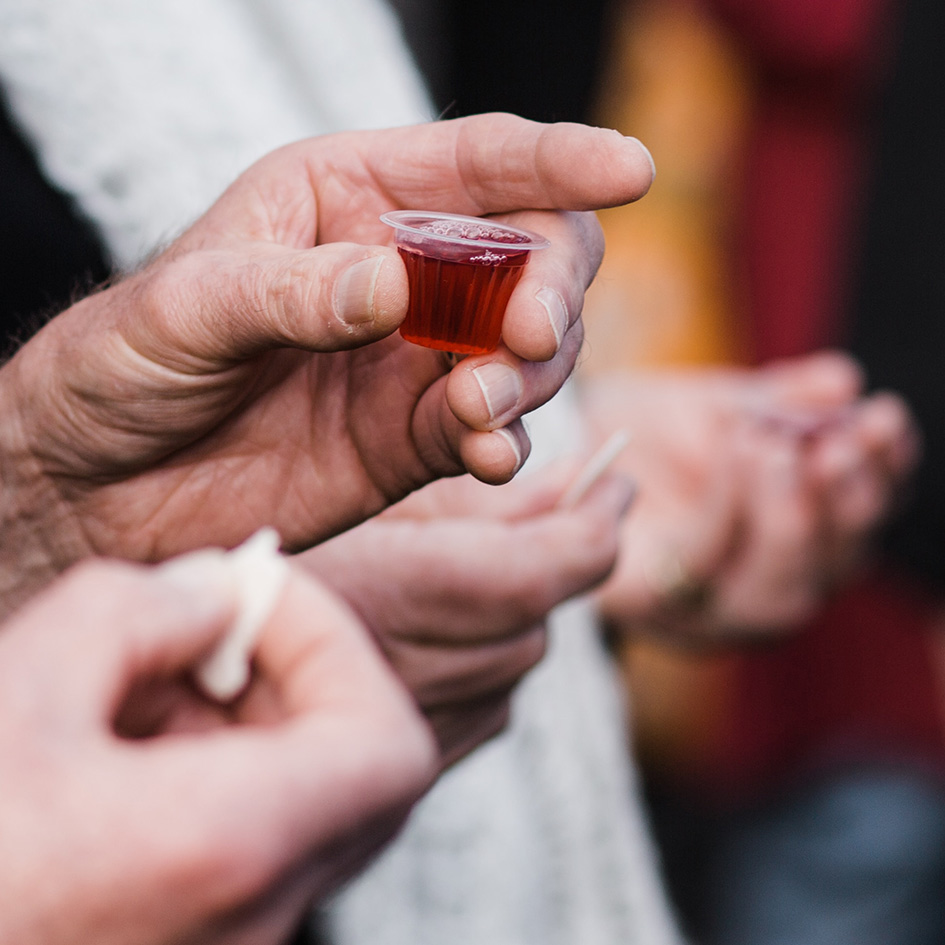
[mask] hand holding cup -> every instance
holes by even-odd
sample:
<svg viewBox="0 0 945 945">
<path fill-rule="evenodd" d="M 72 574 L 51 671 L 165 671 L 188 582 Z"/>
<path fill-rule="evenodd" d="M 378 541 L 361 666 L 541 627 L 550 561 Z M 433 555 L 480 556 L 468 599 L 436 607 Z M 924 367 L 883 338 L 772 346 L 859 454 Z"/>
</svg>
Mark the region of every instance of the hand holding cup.
<svg viewBox="0 0 945 945">
<path fill-rule="evenodd" d="M 653 178 L 651 159 L 640 143 L 611 131 L 570 124 L 542 125 L 507 115 L 489 115 L 405 128 L 335 135 L 300 142 L 272 153 L 240 177 L 200 221 L 143 270 L 82 301 L 54 319 L 0 371 L 0 460 L 3 479 L 0 596 L 8 607 L 72 562 L 94 553 L 154 561 L 206 544 L 234 547 L 264 524 L 277 528 L 288 550 L 303 549 L 374 514 L 432 479 L 468 471 L 485 482 L 505 482 L 519 469 L 530 447 L 520 418 L 555 394 L 573 369 L 583 337 L 580 313 L 584 291 L 595 273 L 604 247 L 592 210 L 642 197 Z M 510 297 L 498 350 L 466 358 L 450 371 L 440 354 L 407 343 L 394 334 L 408 310 L 408 276 L 380 214 L 421 204 L 492 219 L 539 232 L 552 244 L 529 264 Z"/>
</svg>

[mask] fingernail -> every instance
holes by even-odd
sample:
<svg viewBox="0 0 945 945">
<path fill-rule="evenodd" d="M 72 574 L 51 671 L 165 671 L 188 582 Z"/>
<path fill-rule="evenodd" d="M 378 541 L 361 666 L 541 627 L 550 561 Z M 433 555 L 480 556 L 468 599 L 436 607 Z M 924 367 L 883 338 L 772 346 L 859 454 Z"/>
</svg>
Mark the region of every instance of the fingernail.
<svg viewBox="0 0 945 945">
<path fill-rule="evenodd" d="M 174 558 L 154 569 L 154 578 L 165 585 L 169 592 L 177 596 L 193 616 L 210 615 L 235 605 L 237 590 L 232 571 L 221 549 L 204 549 Z"/>
<path fill-rule="evenodd" d="M 479 385 L 486 403 L 490 420 L 495 421 L 502 417 L 517 405 L 523 390 L 521 378 L 516 370 L 498 362 L 489 362 L 471 371 Z"/>
<path fill-rule="evenodd" d="M 636 143 L 636 144 L 642 151 L 648 160 L 651 167 L 652 177 L 655 178 L 656 174 L 656 167 L 655 162 L 648 148 L 638 139 L 628 135 L 628 139 Z"/>
<path fill-rule="evenodd" d="M 521 448 L 517 439 L 511 432 L 504 428 L 493 431 L 506 438 L 515 453 L 516 461 L 513 475 L 518 472 L 522 465 L 523 460 Z"/>
<path fill-rule="evenodd" d="M 349 266 L 337 279 L 333 296 L 333 306 L 336 317 L 343 323 L 352 327 L 356 327 L 372 322 L 375 317 L 375 293 L 378 276 L 385 259 L 381 255 L 361 260 Z"/>
<path fill-rule="evenodd" d="M 560 348 L 565 333 L 569 323 L 569 315 L 563 298 L 557 291 L 549 287 L 545 287 L 536 292 L 536 298 L 544 308 L 556 340 L 556 348 Z"/>
</svg>

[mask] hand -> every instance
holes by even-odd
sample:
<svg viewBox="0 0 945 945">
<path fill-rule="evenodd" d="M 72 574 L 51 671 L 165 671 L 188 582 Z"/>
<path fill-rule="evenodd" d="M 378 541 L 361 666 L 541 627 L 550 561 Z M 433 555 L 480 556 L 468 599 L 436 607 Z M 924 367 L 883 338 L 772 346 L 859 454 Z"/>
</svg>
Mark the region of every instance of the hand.
<svg viewBox="0 0 945 945">
<path fill-rule="evenodd" d="M 204 218 L 142 272 L 75 305 L 46 326 L 0 373 L 0 446 L 6 567 L 16 575 L 31 567 L 28 579 L 7 578 L 0 595 L 15 599 L 73 561 L 91 553 L 154 561 L 206 543 L 232 547 L 264 524 L 275 525 L 292 551 L 302 549 L 369 516 L 436 477 L 468 471 L 489 483 L 509 480 L 529 451 L 520 417 L 552 396 L 570 373 L 582 341 L 580 305 L 603 251 L 599 226 L 588 210 L 639 198 L 651 183 L 651 162 L 639 144 L 614 132 L 567 124 L 544 126 L 506 115 L 492 115 L 379 132 L 350 133 L 304 141 L 271 154 L 239 178 Z M 548 235 L 553 247 L 535 254 L 510 302 L 499 352 L 465 359 L 448 374 L 444 357 L 389 336 L 406 315 L 407 274 L 378 215 L 388 209 L 419 206 L 464 213 L 497 214 Z"/>
<path fill-rule="evenodd" d="M 0 868 L 0 939 L 20 945 L 161 945 L 170 941 L 206 945 L 283 943 L 307 907 L 345 879 L 391 836 L 433 775 L 430 732 L 350 611 L 327 591 L 297 573 L 292 576 L 259 644 L 252 686 L 238 702 L 225 708 L 205 701 L 186 683 L 188 673 L 220 637 L 233 615 L 235 589 L 223 566 L 197 554 L 149 572 L 139 567 L 97 562 L 81 566 L 24 608 L 0 633 L 0 755 L 4 759 L 0 824 L 4 854 Z"/>
<path fill-rule="evenodd" d="M 449 764 L 501 729 L 507 720 L 509 693 L 522 675 L 544 654 L 544 618 L 557 604 L 598 584 L 614 566 L 620 521 L 632 498 L 632 487 L 623 477 L 608 475 L 572 510 L 555 507 L 575 472 L 575 463 L 569 461 L 501 488 L 484 486 L 468 477 L 434 483 L 374 519 L 305 553 L 299 559 L 350 603 L 377 637 L 379 644 L 432 723 L 439 740 L 445 764 Z"/>
<path fill-rule="evenodd" d="M 617 425 L 630 430 L 631 444 L 618 463 L 641 484 L 637 512 L 625 527 L 617 570 L 600 592 L 605 615 L 612 624 L 637 632 L 645 628 L 670 639 L 692 644 L 740 641 L 788 631 L 813 612 L 833 587 L 854 569 L 867 550 L 870 537 L 893 503 L 898 489 L 917 460 L 916 432 L 903 401 L 888 393 L 861 398 L 862 378 L 854 362 L 838 353 L 824 353 L 754 371 L 732 369 L 664 372 L 590 382 L 585 405 L 602 438 Z"/>
</svg>

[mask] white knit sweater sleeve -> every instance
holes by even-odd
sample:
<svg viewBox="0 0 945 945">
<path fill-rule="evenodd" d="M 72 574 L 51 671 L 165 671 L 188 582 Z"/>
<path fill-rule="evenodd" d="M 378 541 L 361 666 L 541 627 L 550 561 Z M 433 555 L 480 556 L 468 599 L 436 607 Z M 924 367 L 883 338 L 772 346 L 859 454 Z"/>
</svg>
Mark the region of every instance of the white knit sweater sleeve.
<svg viewBox="0 0 945 945">
<path fill-rule="evenodd" d="M 408 57 L 395 19 L 379 0 L 19 0 L 0 0 L 0 80 L 16 120 L 37 148 L 44 171 L 96 223 L 118 266 L 130 267 L 192 222 L 237 174 L 268 150 L 302 137 L 333 131 L 404 124 L 428 119 L 431 112 L 419 77 Z"/>
</svg>

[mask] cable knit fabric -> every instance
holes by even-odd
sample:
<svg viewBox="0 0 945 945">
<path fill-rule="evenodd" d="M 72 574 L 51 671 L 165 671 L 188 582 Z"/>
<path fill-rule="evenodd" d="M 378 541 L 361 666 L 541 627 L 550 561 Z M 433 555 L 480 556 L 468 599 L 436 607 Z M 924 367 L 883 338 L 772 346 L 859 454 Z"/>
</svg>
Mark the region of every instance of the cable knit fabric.
<svg viewBox="0 0 945 945">
<path fill-rule="evenodd" d="M 432 117 L 418 73 L 408 63 L 394 16 L 377 0 L 275 0 L 0 0 L 0 78 L 16 121 L 35 144 L 48 179 L 76 198 L 80 207 L 99 227 L 119 266 L 129 267 L 191 223 L 236 175 L 264 153 L 289 141 L 324 132 L 412 123 Z"/>
<path fill-rule="evenodd" d="M 518 689 L 508 730 L 448 771 L 415 811 L 403 834 L 372 868 L 345 891 L 329 911 L 330 940 L 350 945 L 670 945 L 680 942 L 655 871 L 655 855 L 644 821 L 637 780 L 627 758 L 623 700 L 613 666 L 600 643 L 594 611 L 587 600 L 578 600 L 558 608 L 549 622 L 551 638 L 547 656 Z M 530 416 L 529 427 L 535 446 L 524 473 L 576 445 L 578 423 L 570 386 L 554 400 Z"/>
<path fill-rule="evenodd" d="M 241 170 L 268 150 L 301 137 L 338 130 L 403 124 L 431 118 L 430 108 L 390 10 L 374 0 L 0 0 L 0 82 L 16 122 L 32 142 L 47 179 L 70 195 L 99 230 L 117 266 L 131 268 L 190 223 Z M 403 834 L 371 868 L 334 899 L 326 912 L 329 935 L 339 945 L 671 945 L 678 941 L 658 882 L 632 771 L 626 758 L 623 707 L 611 667 L 596 637 L 593 611 L 583 600 L 560 609 L 553 619 L 551 652 L 518 692 L 511 729 L 450 770 L 418 807 Z M 532 424 L 537 454 L 550 455 L 572 445 L 576 421 L 566 394 L 538 413 Z"/>
</svg>

